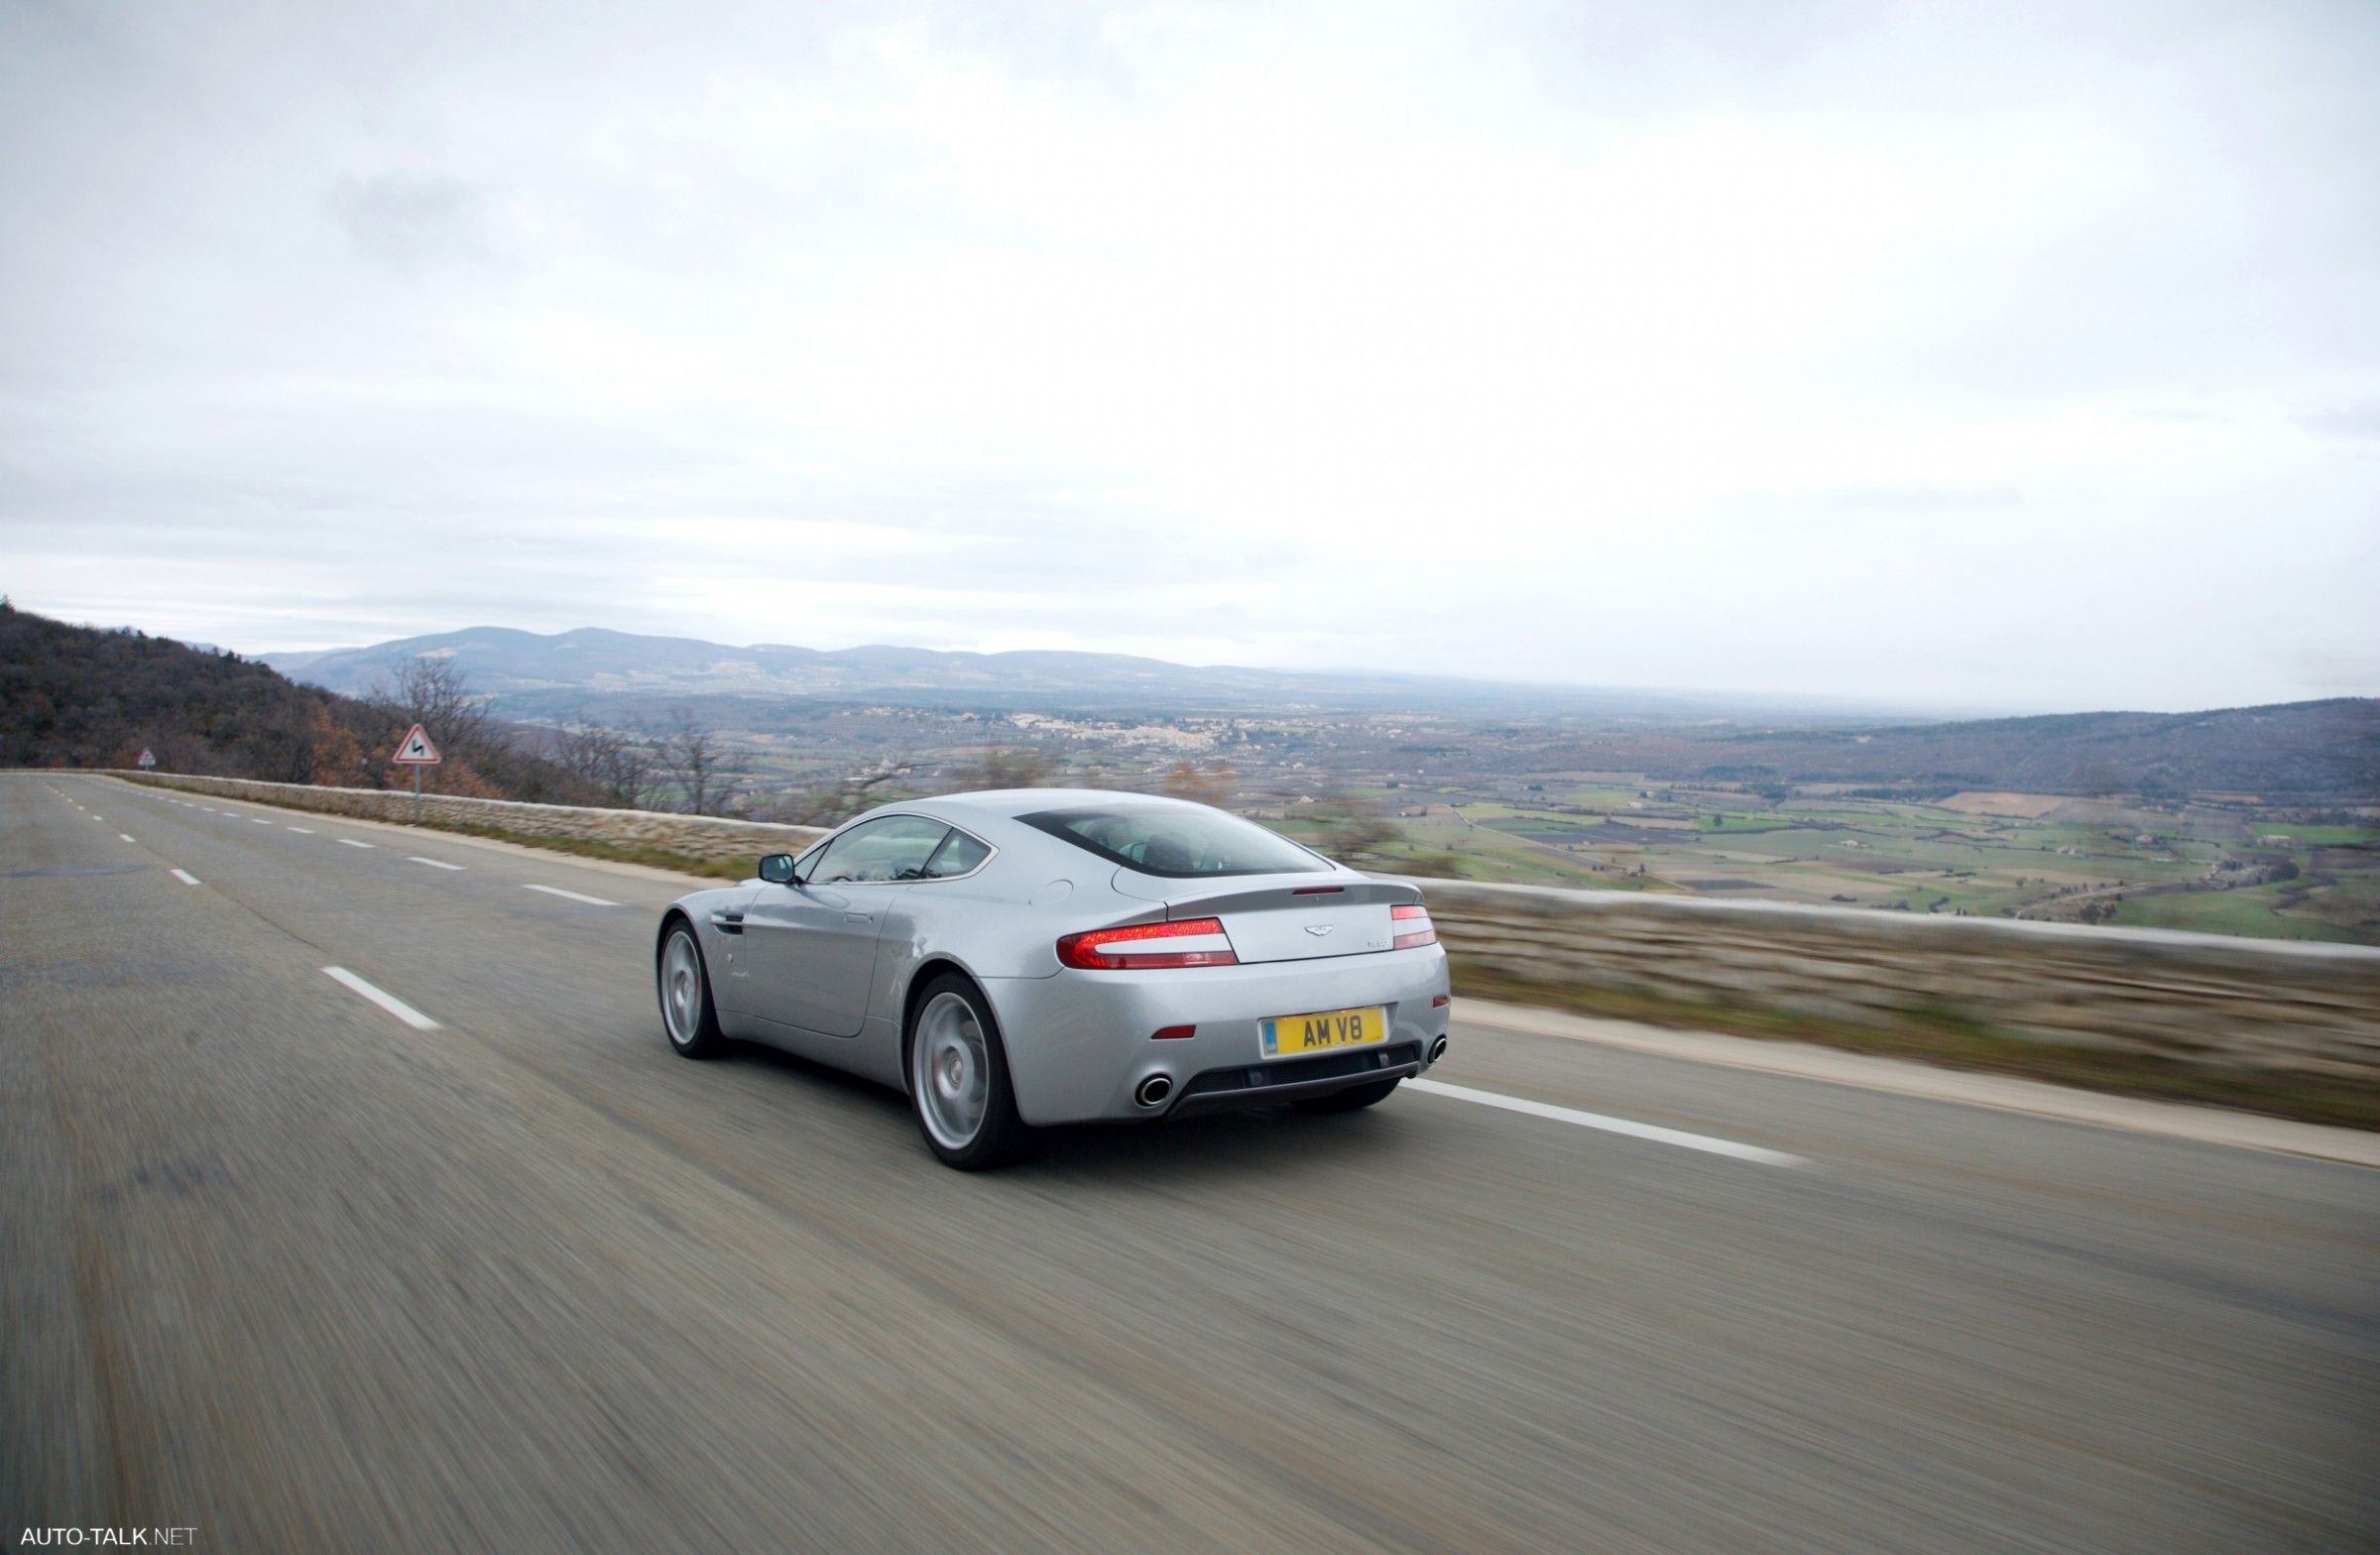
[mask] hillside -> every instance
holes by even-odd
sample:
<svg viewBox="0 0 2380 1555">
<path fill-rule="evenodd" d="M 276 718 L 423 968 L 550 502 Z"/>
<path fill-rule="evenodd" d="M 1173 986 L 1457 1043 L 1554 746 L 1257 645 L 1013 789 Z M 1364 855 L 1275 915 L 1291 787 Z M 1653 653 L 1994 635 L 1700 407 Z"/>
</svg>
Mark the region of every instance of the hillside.
<svg viewBox="0 0 2380 1555">
<path fill-rule="evenodd" d="M 53 620 L 0 601 L 0 766 L 132 767 L 145 747 L 165 771 L 292 782 L 375 787 L 411 783 L 410 774 L 386 762 L 397 741 L 422 709 L 398 700 L 364 700 L 294 682 L 264 662 L 128 630 L 101 630 Z M 437 790 L 533 799 L 578 797 L 580 784 L 501 726 L 465 719 L 429 781 Z"/>
</svg>

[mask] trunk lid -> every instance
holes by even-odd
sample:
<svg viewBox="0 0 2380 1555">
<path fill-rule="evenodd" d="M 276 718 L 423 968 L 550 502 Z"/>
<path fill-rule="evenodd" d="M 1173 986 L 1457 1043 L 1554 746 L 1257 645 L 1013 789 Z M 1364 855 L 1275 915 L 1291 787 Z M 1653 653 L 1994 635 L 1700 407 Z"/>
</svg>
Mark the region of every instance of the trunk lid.
<svg viewBox="0 0 2380 1555">
<path fill-rule="evenodd" d="M 1395 936 L 1390 907 L 1420 901 L 1420 892 L 1408 885 L 1357 878 L 1300 874 L 1194 883 L 1169 881 L 1175 892 L 1166 897 L 1168 919 L 1220 918 L 1238 960 L 1243 964 L 1329 958 L 1388 951 Z"/>
</svg>

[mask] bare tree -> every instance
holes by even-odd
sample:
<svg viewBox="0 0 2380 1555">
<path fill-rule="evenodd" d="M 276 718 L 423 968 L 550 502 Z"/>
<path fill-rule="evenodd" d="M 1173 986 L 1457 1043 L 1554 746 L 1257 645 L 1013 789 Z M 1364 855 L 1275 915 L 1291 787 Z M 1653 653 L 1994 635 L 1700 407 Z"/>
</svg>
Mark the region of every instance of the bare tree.
<svg viewBox="0 0 2380 1555">
<path fill-rule="evenodd" d="M 554 735 L 553 760 L 616 807 L 641 808 L 654 782 L 654 750 L 651 739 L 589 722 L 582 708 L 575 721 L 563 725 Z"/>
<path fill-rule="evenodd" d="M 1239 774 L 1227 764 L 1219 762 L 1203 767 L 1184 759 L 1174 763 L 1159 782 L 1164 791 L 1170 794 L 1217 807 L 1224 806 L 1236 790 Z"/>
<path fill-rule="evenodd" d="M 482 700 L 474 696 L 464 670 L 446 658 L 415 658 L 397 662 L 393 678 L 378 681 L 366 698 L 401 726 L 393 734 L 402 735 L 404 724 L 419 723 L 444 758 L 476 769 L 494 766 L 511 753 L 511 743 Z"/>
<path fill-rule="evenodd" d="M 1360 859 L 1385 860 L 1387 847 L 1401 837 L 1398 826 L 1380 814 L 1373 802 L 1348 797 L 1338 797 L 1312 807 L 1311 818 L 1322 825 L 1321 842 L 1326 853 L 1345 862 Z"/>
<path fill-rule="evenodd" d="M 852 766 L 788 791 L 772 801 L 747 807 L 752 818 L 818 826 L 833 827 L 868 808 L 902 796 L 906 791 L 898 781 L 910 773 L 914 765 L 905 754 L 870 767 Z"/>
<path fill-rule="evenodd" d="M 698 722 L 689 708 L 679 707 L 671 710 L 668 725 L 650 741 L 654 765 L 675 792 L 681 809 L 692 814 L 717 814 L 724 810 L 733 794 L 732 779 L 737 770 L 731 747 L 713 731 Z"/>
<path fill-rule="evenodd" d="M 1029 788 L 1044 785 L 1057 769 L 1058 761 L 1048 752 L 1037 748 L 987 746 L 976 764 L 958 769 L 957 775 L 966 787 L 972 789 Z"/>
</svg>

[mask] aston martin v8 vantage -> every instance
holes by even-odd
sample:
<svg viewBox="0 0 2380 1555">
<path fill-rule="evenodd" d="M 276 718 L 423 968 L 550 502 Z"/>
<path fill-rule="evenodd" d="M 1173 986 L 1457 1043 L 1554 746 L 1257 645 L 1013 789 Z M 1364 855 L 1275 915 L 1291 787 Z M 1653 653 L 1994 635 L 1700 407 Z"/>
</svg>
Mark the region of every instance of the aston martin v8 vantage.
<svg viewBox="0 0 2380 1555">
<path fill-rule="evenodd" d="M 849 822 L 801 854 L 763 858 L 757 880 L 685 896 L 663 911 L 654 948 L 660 1004 L 669 1043 L 690 1059 L 717 1055 L 735 1038 L 776 1046 L 905 1091 L 926 1145 L 946 1164 L 969 1170 L 1014 1159 L 1041 1126 L 1152 1119 L 1280 1102 L 1311 1112 L 1368 1107 L 1444 1053 L 1449 1015 L 1447 962 L 1418 890 L 1349 870 L 1242 817 L 1180 799 L 1093 790 L 1035 789 L 961 794 L 886 805 Z"/>
</svg>

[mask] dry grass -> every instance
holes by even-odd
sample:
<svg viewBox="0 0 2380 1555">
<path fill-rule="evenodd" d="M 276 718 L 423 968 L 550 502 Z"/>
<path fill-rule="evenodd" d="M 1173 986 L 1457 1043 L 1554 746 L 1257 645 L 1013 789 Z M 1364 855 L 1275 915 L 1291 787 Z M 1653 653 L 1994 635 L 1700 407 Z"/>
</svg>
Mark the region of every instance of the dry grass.
<svg viewBox="0 0 2380 1555">
<path fill-rule="evenodd" d="M 1890 1024 L 1871 1026 L 1835 1022 L 1808 1014 L 1757 1007 L 1697 1004 L 1582 984 L 1545 984 L 1467 967 L 1457 958 L 1452 965 L 1454 989 L 1461 995 L 1663 1025 L 1761 1038 L 1802 1041 L 1858 1052 L 1918 1059 L 1956 1068 L 2006 1074 L 2122 1095 L 2220 1106 L 2305 1122 L 2380 1131 L 2380 1082 L 2362 1078 L 2295 1076 L 2220 1068 L 2156 1057 L 2038 1041 L 1995 1031 L 1952 1010 L 1911 1009 Z"/>
</svg>

